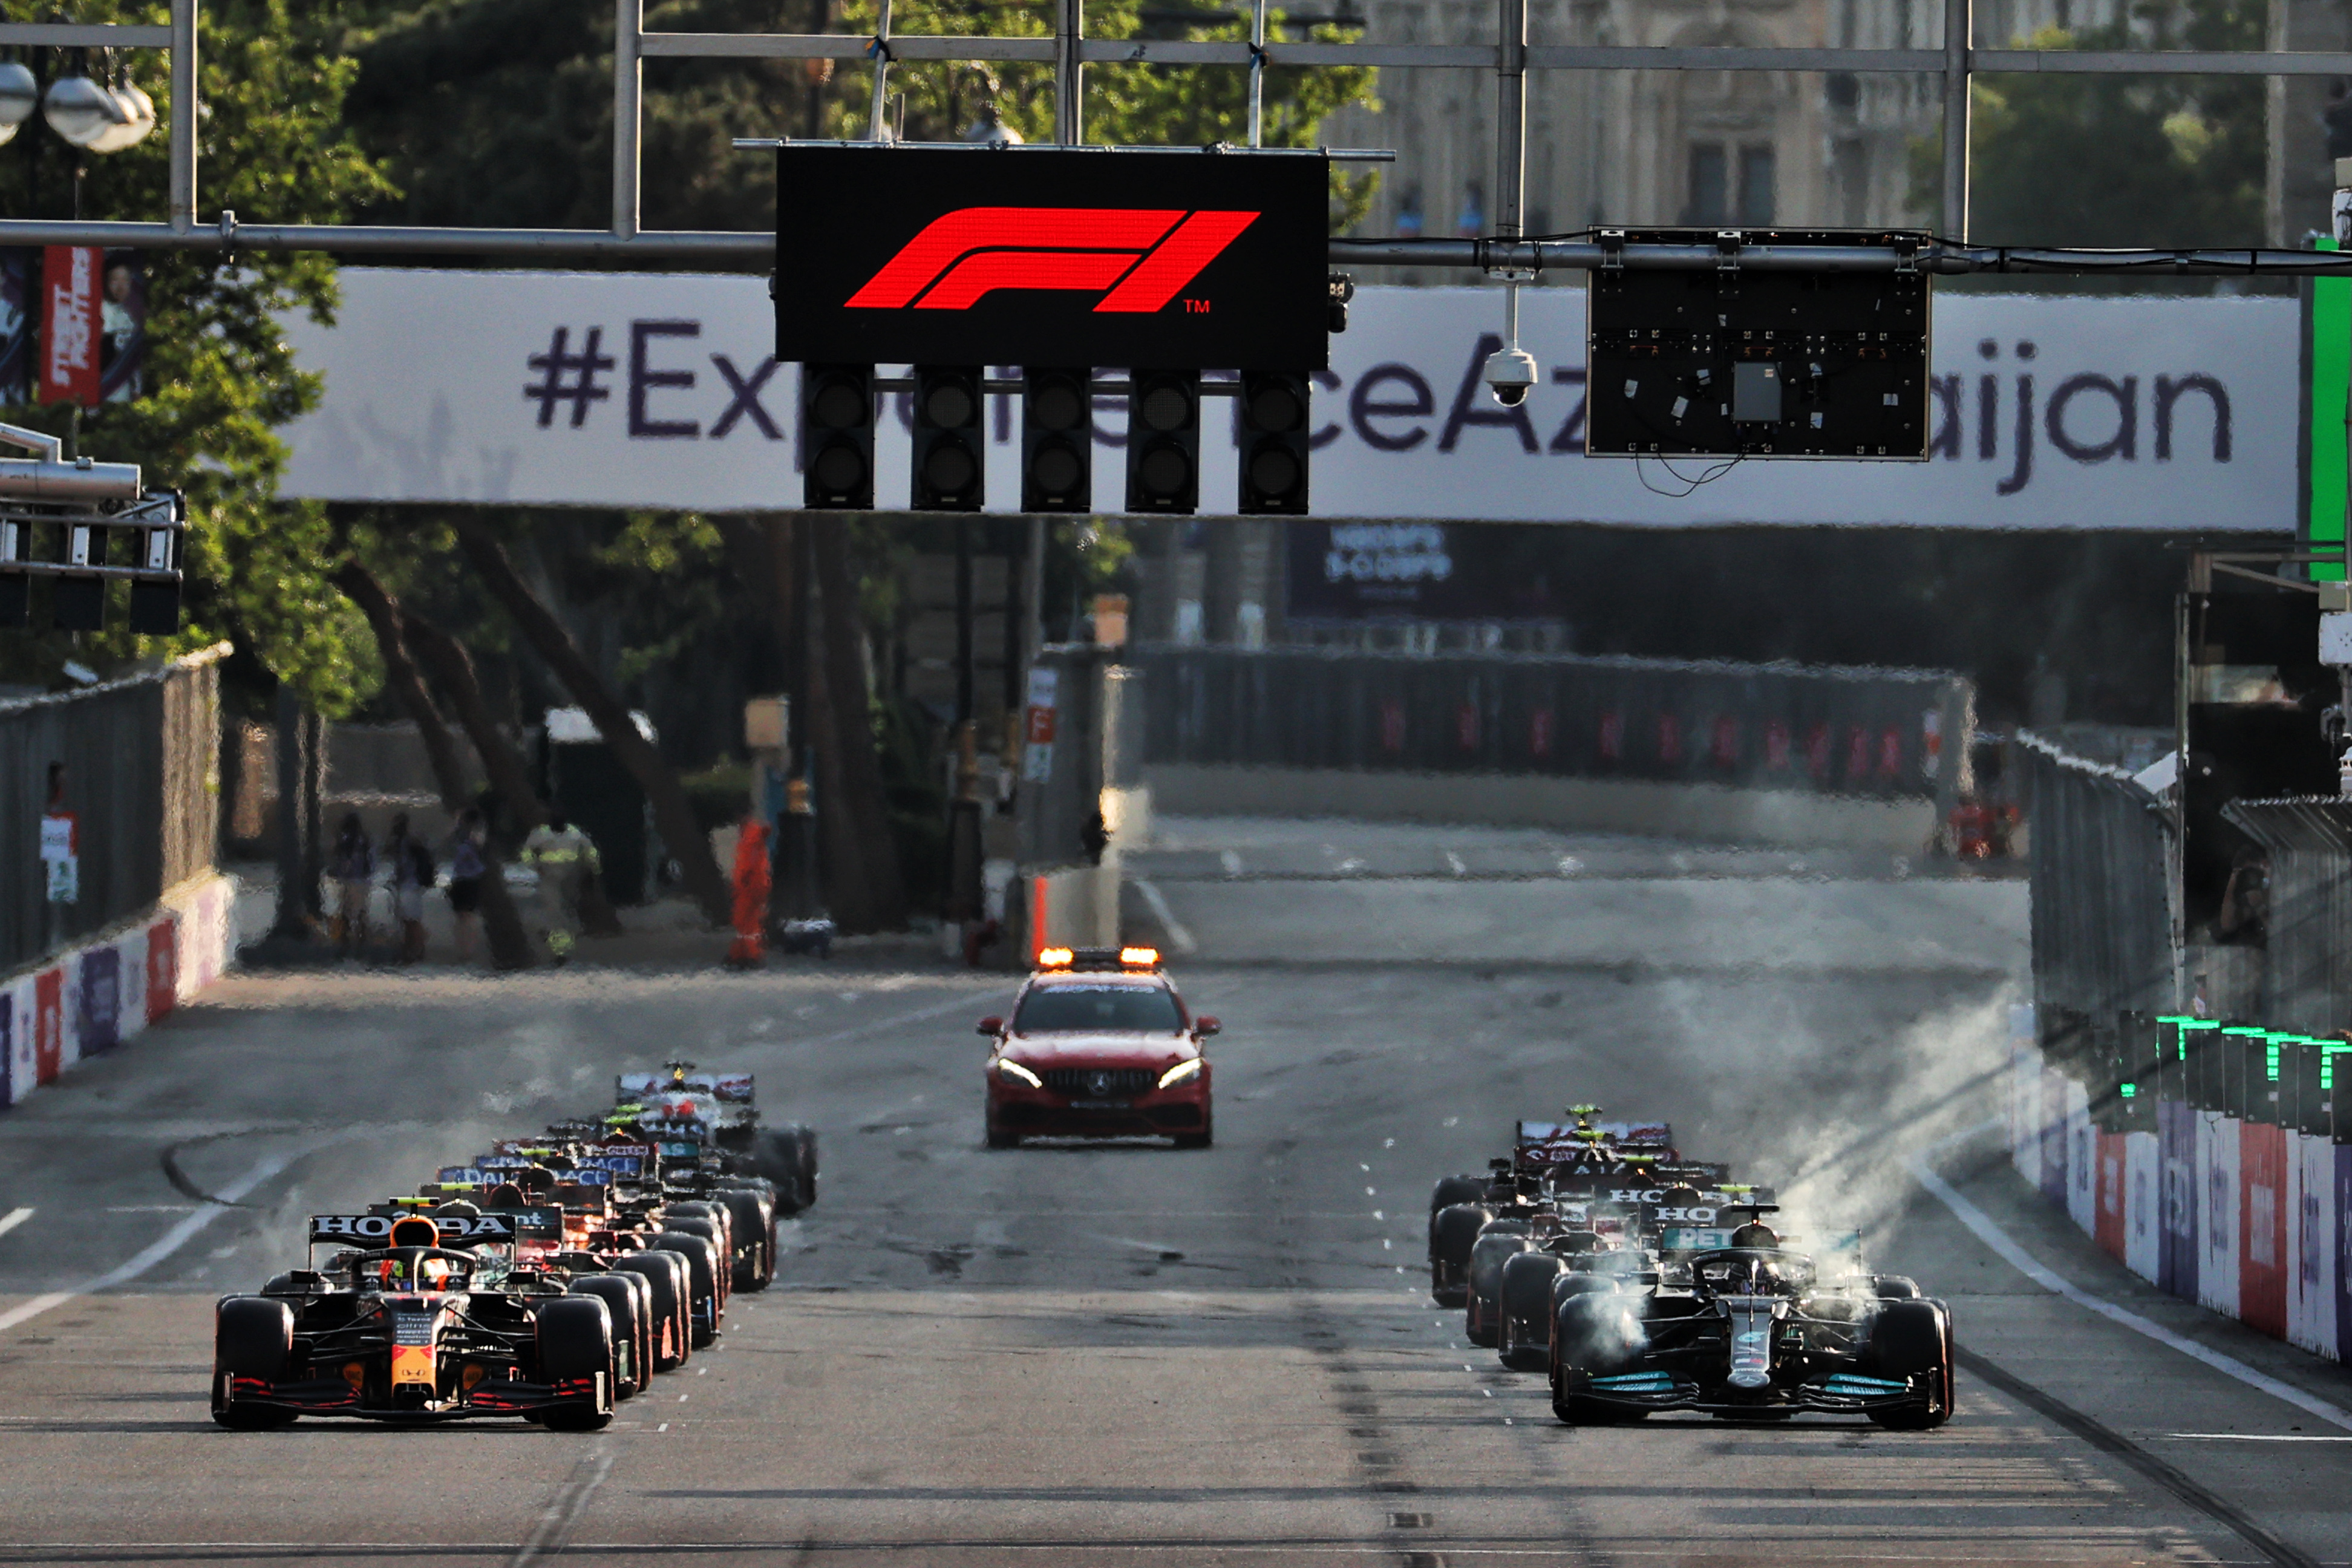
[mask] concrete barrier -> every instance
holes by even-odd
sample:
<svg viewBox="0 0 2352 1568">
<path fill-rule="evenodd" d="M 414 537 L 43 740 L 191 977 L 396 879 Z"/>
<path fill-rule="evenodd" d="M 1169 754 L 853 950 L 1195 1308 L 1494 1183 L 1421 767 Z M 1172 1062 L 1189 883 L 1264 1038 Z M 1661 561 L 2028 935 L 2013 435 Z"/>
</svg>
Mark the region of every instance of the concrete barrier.
<svg viewBox="0 0 2352 1568">
<path fill-rule="evenodd" d="M 0 979 L 0 1108 L 20 1102 L 79 1061 L 129 1043 L 226 971 L 232 959 L 234 885 L 227 877 L 215 874 L 192 879 L 167 892 L 156 909 L 28 970 Z"/>
<path fill-rule="evenodd" d="M 2327 1359 L 2342 1361 L 2352 1345 L 2352 1144 L 2168 1100 L 2157 1104 L 2157 1130 L 2107 1133 L 2090 1121 L 2085 1087 L 2044 1065 L 2028 1026 L 2012 1040 L 2006 1119 L 2013 1166 L 2111 1256 L 2159 1288 Z"/>
<path fill-rule="evenodd" d="M 1535 826 L 1748 844 L 1862 846 L 1914 855 L 1927 848 L 1937 826 L 1935 803 L 1927 798 L 1881 800 L 1795 792 L 1738 789 L 1723 785 L 1491 773 L 1436 773 L 1154 763 L 1142 769 L 1153 813 L 1176 816 L 1300 816 L 1302 802 L 1312 802 L 1312 815 L 1365 819 Z"/>
</svg>

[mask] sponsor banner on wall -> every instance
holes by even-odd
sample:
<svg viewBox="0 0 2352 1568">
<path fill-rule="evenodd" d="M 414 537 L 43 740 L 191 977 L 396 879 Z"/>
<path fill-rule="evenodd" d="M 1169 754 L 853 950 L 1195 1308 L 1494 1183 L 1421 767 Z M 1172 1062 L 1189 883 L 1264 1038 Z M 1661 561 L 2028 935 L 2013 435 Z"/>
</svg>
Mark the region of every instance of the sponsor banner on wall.
<svg viewBox="0 0 2352 1568">
<path fill-rule="evenodd" d="M 37 400 L 41 403 L 97 404 L 101 396 L 103 251 L 99 247 L 54 246 L 44 248 L 39 293 L 42 303 L 38 353 Z"/>
<path fill-rule="evenodd" d="M 1500 409 L 1479 380 L 1484 358 L 1497 346 L 1502 296 L 1496 289 L 1365 288 L 1316 384 L 1312 510 L 1323 518 L 1571 521 L 1656 526 L 1841 523 L 2042 529 L 2289 530 L 2297 526 L 2298 308 L 2286 298 L 2115 299 L 1952 294 L 1937 300 L 1927 462 L 1675 461 L 1583 457 L 1586 397 L 1613 391 L 1586 386 L 1583 290 L 1544 287 L 1523 294 L 1523 343 L 1538 357 L 1542 380 L 1520 408 Z M 760 277 L 430 271 L 347 268 L 336 327 L 293 316 L 285 326 L 302 365 L 326 377 L 321 406 L 289 427 L 286 494 L 352 500 L 531 503 L 753 510 L 798 505 L 797 367 L 774 361 L 774 309 Z M 1238 413 L 1231 398 L 1208 400 L 1202 454 L 1203 512 L 1222 510 L 1234 494 Z M 1017 400 L 990 395 L 987 504 L 1013 510 L 1019 499 Z M 887 397 L 877 445 L 878 503 L 903 506 L 910 449 L 911 395 Z M 1123 487 L 1124 400 L 1099 399 L 1097 411 L 1096 504 L 1116 510 Z"/>
<path fill-rule="evenodd" d="M 2352 1144 L 2333 1145 L 2336 1237 L 2336 1342 L 2339 1360 L 2352 1355 Z"/>
<path fill-rule="evenodd" d="M 2062 1209 L 2070 1207 L 2066 1108 L 2069 1081 L 2060 1073 L 2044 1066 L 2041 1072 L 2038 1119 L 2042 1146 L 2039 1166 L 2040 1186 L 2044 1197 Z"/>
<path fill-rule="evenodd" d="M 0 247 L 0 405 L 17 405 L 28 401 L 33 359 L 39 250 L 27 247 Z"/>
<path fill-rule="evenodd" d="M 2137 1131 L 2125 1134 L 2126 1194 L 2126 1264 L 2134 1273 L 2152 1281 L 2158 1279 L 2161 1265 L 2160 1139 L 2158 1133 Z"/>
<path fill-rule="evenodd" d="M 2089 1118 L 2086 1088 L 2070 1078 L 2064 1080 L 2063 1104 L 2064 1108 L 2068 1178 L 2065 1202 L 2071 1218 L 2085 1234 L 2096 1234 L 2096 1185 L 2098 1178 L 2097 1134 Z"/>
<path fill-rule="evenodd" d="M 2336 1305 L 2339 1265 L 2333 1142 L 2328 1137 L 2294 1134 L 2288 1154 L 2290 1230 L 2286 1339 L 2302 1348 L 2334 1359 L 2341 1354 L 2336 1333 Z"/>
<path fill-rule="evenodd" d="M 2160 1255 L 2157 1282 L 2161 1289 L 2192 1300 L 2196 1294 L 2197 1263 L 2200 1248 L 2197 1234 L 2196 1156 L 2198 1112 L 2183 1102 L 2164 1100 L 2158 1103 Z"/>
<path fill-rule="evenodd" d="M 2210 1309 L 2235 1318 L 2240 1312 L 2240 1222 L 2239 1173 L 2241 1149 L 2241 1123 L 2237 1118 L 2200 1110 L 2197 1115 L 2197 1145 L 2200 1254 L 2197 1300 Z"/>
</svg>

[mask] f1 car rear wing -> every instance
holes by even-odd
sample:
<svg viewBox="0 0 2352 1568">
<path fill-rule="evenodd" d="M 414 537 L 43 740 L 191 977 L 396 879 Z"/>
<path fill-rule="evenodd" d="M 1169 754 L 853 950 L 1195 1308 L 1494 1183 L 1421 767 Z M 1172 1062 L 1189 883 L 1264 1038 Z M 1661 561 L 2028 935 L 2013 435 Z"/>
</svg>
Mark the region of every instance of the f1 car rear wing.
<svg viewBox="0 0 2352 1568">
<path fill-rule="evenodd" d="M 1584 1159 L 1595 1151 L 1656 1157 L 1673 1151 L 1670 1123 L 1625 1121 L 1570 1123 L 1521 1120 L 1515 1124 L 1514 1163 L 1520 1170 L 1541 1168 Z"/>
<path fill-rule="evenodd" d="M 754 1099 L 754 1075 L 748 1072 L 713 1073 L 690 1072 L 678 1079 L 668 1074 L 638 1072 L 617 1074 L 615 1080 L 615 1104 L 622 1104 L 650 1100 L 670 1091 L 709 1094 L 723 1102 L 751 1104 Z"/>
<path fill-rule="evenodd" d="M 446 1247 L 468 1247 L 488 1243 L 515 1243 L 522 1240 L 562 1236 L 562 1210 L 551 1205 L 486 1213 L 477 1215 L 430 1216 L 439 1235 L 438 1245 Z M 367 1249 L 387 1247 L 392 1228 L 398 1220 L 418 1216 L 404 1214 L 343 1214 L 310 1215 L 308 1238 L 310 1245 L 335 1244 Z"/>
</svg>

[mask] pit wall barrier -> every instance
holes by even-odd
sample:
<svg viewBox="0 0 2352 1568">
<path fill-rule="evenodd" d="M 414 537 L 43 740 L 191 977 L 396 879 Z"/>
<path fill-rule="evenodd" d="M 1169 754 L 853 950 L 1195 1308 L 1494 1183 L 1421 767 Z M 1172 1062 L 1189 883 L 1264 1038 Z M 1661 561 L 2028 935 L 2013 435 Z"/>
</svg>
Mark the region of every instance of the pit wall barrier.
<svg viewBox="0 0 2352 1568">
<path fill-rule="evenodd" d="M 234 953 L 234 883 L 226 875 L 207 874 L 173 887 L 152 910 L 90 939 L 37 967 L 0 979 L 0 1108 L 20 1103 L 77 1063 L 127 1044 L 226 972 Z"/>
<path fill-rule="evenodd" d="M 2021 1008 L 2011 1044 L 2006 1114 L 2013 1167 L 2113 1258 L 2158 1287 L 2306 1351 L 2341 1363 L 2352 1346 L 2352 1098 L 2338 1115 L 2334 1074 L 2352 1075 L 2352 1043 L 2200 1020 L 2126 1019 L 2118 1033 L 2155 1047 L 2123 1061 L 2121 1071 L 2082 1072 L 2080 1063 L 2054 1064 L 2033 1027 L 2032 1008 Z"/>
</svg>

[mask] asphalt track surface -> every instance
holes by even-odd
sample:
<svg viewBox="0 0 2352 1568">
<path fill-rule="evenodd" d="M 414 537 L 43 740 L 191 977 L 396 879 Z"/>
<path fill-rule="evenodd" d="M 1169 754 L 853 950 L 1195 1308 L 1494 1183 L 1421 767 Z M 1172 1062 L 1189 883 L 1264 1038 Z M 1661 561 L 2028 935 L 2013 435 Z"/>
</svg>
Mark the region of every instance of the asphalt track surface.
<svg viewBox="0 0 2352 1568">
<path fill-rule="evenodd" d="M 513 981 L 343 973 L 236 977 L 163 1028 L 0 1118 L 0 1563 L 687 1562 L 910 1564 L 2341 1563 L 2352 1558 L 2352 1433 L 2049 1293 L 1995 1254 L 1904 1173 L 1903 1157 L 1987 1115 L 2022 949 L 2023 896 L 2016 885 L 1749 876 L 1730 892 L 1661 863 L 1596 898 L 1570 883 L 1422 876 L 1255 881 L 1267 903 L 1213 877 L 1168 879 L 1160 900 L 1197 948 L 1179 976 L 1196 1005 L 1217 1014 L 1218 1147 L 982 1148 L 975 1021 L 1010 987 L 909 959 L 728 976 L 574 971 Z M 283 1433 L 219 1432 L 205 1415 L 212 1294 L 251 1285 L 296 1253 L 300 1215 L 375 1198 L 499 1133 L 597 1104 L 613 1071 L 677 1051 L 758 1071 L 763 1105 L 813 1121 L 824 1138 L 822 1202 L 793 1227 L 778 1288 L 736 1300 L 723 1341 L 585 1437 L 502 1423 L 415 1431 L 309 1421 Z M 1500 1152 L 1510 1120 L 1581 1099 L 1674 1120 L 1684 1143 L 1788 1184 L 1824 1217 L 1864 1223 L 1874 1259 L 1952 1300 L 1965 1356 L 1958 1418 L 1924 1436 L 1811 1419 L 1764 1429 L 1680 1419 L 1573 1433 L 1552 1423 L 1539 1379 L 1504 1372 L 1423 1296 L 1422 1224 L 1431 1179 Z M 2022 1193 L 1979 1137 L 1940 1151 L 1937 1166 L 2016 1242 L 2072 1283 L 2348 1408 L 2343 1372 L 2141 1289 Z"/>
</svg>

